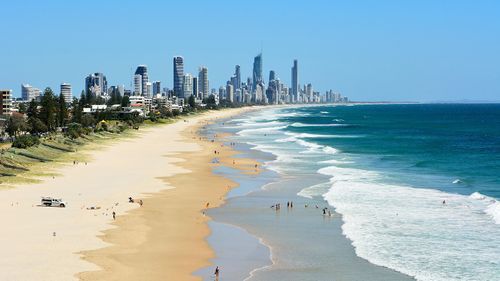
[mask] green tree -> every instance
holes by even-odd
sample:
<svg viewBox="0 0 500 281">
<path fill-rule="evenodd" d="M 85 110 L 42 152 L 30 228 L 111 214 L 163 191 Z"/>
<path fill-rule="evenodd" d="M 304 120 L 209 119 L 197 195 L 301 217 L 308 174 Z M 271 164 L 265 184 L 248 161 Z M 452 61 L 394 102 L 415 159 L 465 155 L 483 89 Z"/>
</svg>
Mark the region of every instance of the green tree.
<svg viewBox="0 0 500 281">
<path fill-rule="evenodd" d="M 47 132 L 48 130 L 47 126 L 38 118 L 34 117 L 32 117 L 28 119 L 28 122 L 31 134 L 38 134 Z"/>
<path fill-rule="evenodd" d="M 111 93 L 110 98 L 107 102 L 108 107 L 109 106 L 117 104 L 121 104 L 122 102 L 122 97 L 118 90 L 118 89 L 115 88 Z"/>
<path fill-rule="evenodd" d="M 82 114 L 83 108 L 81 105 L 79 100 L 75 98 L 74 98 L 72 103 L 71 110 L 72 118 L 72 122 L 79 123 L 81 123 Z"/>
<path fill-rule="evenodd" d="M 67 125 L 69 126 L 68 127 L 66 131 L 66 135 L 71 138 L 74 139 L 78 138 L 79 137 L 83 134 L 83 129 L 81 124 L 77 123 L 71 123 Z"/>
<path fill-rule="evenodd" d="M 82 126 L 87 127 L 94 126 L 96 123 L 96 121 L 94 117 L 90 114 L 84 114 L 81 119 L 81 122 Z"/>
<path fill-rule="evenodd" d="M 163 118 L 169 118 L 173 117 L 173 115 L 171 111 L 167 108 L 163 106 L 160 106 L 158 110 L 160 113 L 160 117 Z"/>
<path fill-rule="evenodd" d="M 122 98 L 121 105 L 123 107 L 128 107 L 130 104 L 129 96 L 125 96 Z"/>
<path fill-rule="evenodd" d="M 27 109 L 27 107 L 25 103 L 20 103 L 19 106 L 19 113 L 24 113 L 22 114 L 26 113 Z"/>
<path fill-rule="evenodd" d="M 188 99 L 188 103 L 190 107 L 194 109 L 196 106 L 194 95 L 191 95 Z"/>
<path fill-rule="evenodd" d="M 12 142 L 12 147 L 21 148 L 26 148 L 40 144 L 40 141 L 38 137 L 29 135 L 23 135 L 18 137 L 17 137 L 13 143 Z"/>
<path fill-rule="evenodd" d="M 28 108 L 26 112 L 28 118 L 38 118 L 38 104 L 35 100 L 31 100 L 29 104 Z"/>
<path fill-rule="evenodd" d="M 87 105 L 86 95 L 84 91 L 82 90 L 80 98 L 79 103 L 81 107 L 82 108 Z"/>
<path fill-rule="evenodd" d="M 215 97 L 212 93 L 208 98 L 206 102 L 207 106 L 207 108 L 212 109 L 213 109 L 217 108 Z"/>
<path fill-rule="evenodd" d="M 57 101 L 57 120 L 58 126 L 62 127 L 66 125 L 68 117 L 68 110 L 66 102 L 64 97 L 61 93 Z"/>
<path fill-rule="evenodd" d="M 5 125 L 5 130 L 9 135 L 10 136 L 17 136 L 18 132 L 28 131 L 29 127 L 25 120 L 23 115 L 21 114 L 12 114 L 8 119 Z"/>
<path fill-rule="evenodd" d="M 45 90 L 43 95 L 41 99 L 41 109 L 39 114 L 39 118 L 47 127 L 50 132 L 56 129 L 57 123 L 57 102 L 53 92 L 49 86 Z"/>
</svg>

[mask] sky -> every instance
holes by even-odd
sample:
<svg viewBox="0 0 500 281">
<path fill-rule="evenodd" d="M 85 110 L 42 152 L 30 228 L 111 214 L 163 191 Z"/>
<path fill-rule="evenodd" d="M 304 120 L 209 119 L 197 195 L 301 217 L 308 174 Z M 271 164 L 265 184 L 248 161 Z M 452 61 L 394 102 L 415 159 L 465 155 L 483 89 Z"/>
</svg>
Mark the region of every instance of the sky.
<svg viewBox="0 0 500 281">
<path fill-rule="evenodd" d="M 299 59 L 299 84 L 312 83 L 315 91 L 323 92 L 331 89 L 358 101 L 446 101 L 469 100 L 500 101 L 500 1 L 422 0 L 405 1 L 395 0 L 338 1 L 332 0 L 231 0 L 150 1 L 108 0 L 65 1 L 59 0 L 3 1 L 0 26 L 0 88 L 14 89 L 14 96 L 21 96 L 21 83 L 28 83 L 41 89 L 49 86 L 58 93 L 60 82 L 72 83 L 74 95 L 78 95 L 84 87 L 84 77 L 90 73 L 103 72 L 107 77 L 109 85 L 123 84 L 129 89 L 138 64 L 147 64 L 150 80 L 162 81 L 162 87 L 172 88 L 172 58 L 176 55 L 184 56 L 185 72 L 197 75 L 199 65 L 208 67 L 211 89 L 225 84 L 233 73 L 235 64 L 240 64 L 243 78 L 251 76 L 253 57 L 263 50 L 264 77 L 267 82 L 270 70 L 274 70 L 283 82 L 290 84 L 293 59 Z"/>
</svg>

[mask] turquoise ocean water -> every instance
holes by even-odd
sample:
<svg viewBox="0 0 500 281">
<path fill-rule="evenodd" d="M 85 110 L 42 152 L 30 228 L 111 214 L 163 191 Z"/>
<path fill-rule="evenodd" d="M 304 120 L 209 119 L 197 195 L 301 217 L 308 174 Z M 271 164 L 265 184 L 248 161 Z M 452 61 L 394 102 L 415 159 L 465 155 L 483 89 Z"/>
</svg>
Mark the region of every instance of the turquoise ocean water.
<svg viewBox="0 0 500 281">
<path fill-rule="evenodd" d="M 248 145 L 250 150 L 269 153 L 274 156 L 266 161 L 265 166 L 290 183 L 267 189 L 267 198 L 288 198 L 291 191 L 297 198 L 298 204 L 318 204 L 323 203 L 342 215 L 340 226 L 343 234 L 353 246 L 356 255 L 372 264 L 391 269 L 422 280 L 438 281 L 445 280 L 500 280 L 500 170 L 500 104 L 411 104 L 407 105 L 374 105 L 291 107 L 266 109 L 226 122 L 224 130 L 235 133 L 234 141 Z M 301 264 L 303 277 L 289 280 L 327 280 L 329 264 L 329 252 L 335 251 L 336 247 L 329 248 L 328 226 L 316 231 L 316 226 L 305 219 L 300 225 L 308 229 L 302 234 L 294 234 L 294 238 L 286 239 L 287 233 L 269 229 L 277 221 L 271 222 L 267 228 L 254 223 L 250 215 L 232 219 L 227 213 L 225 219 L 231 223 L 239 222 L 254 234 L 266 238 L 270 247 L 282 248 L 287 257 L 295 255 L 299 258 L 319 260 L 310 264 Z M 240 208 L 270 204 L 273 199 L 264 199 L 265 192 L 257 195 L 230 201 L 227 208 L 232 208 L 231 214 Z M 284 274 L 278 268 L 283 255 L 277 250 L 274 256 L 275 270 L 270 266 L 253 275 L 249 280 L 271 280 Z M 310 243 L 310 249 L 319 245 L 316 252 L 286 251 L 300 240 L 306 244 L 311 237 L 325 237 Z M 261 225 L 265 223 L 268 210 L 263 208 L 252 216 L 260 216 Z M 295 211 L 296 221 L 304 218 L 308 214 Z M 281 235 L 280 239 L 274 239 L 272 231 Z M 341 280 L 358 280 L 346 277 Z"/>
</svg>

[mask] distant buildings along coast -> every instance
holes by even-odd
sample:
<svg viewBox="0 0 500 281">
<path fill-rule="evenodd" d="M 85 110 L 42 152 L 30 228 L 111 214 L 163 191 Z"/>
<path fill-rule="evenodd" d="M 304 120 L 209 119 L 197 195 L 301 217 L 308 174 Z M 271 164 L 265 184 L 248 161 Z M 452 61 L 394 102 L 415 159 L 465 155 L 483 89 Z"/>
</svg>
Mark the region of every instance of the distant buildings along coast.
<svg viewBox="0 0 500 281">
<path fill-rule="evenodd" d="M 150 81 L 150 75 L 147 65 L 138 65 L 132 74 L 130 88 L 126 88 L 124 84 L 109 86 L 106 75 L 100 72 L 88 74 L 84 80 L 84 87 L 82 93 L 97 100 L 100 110 L 104 109 L 117 97 L 129 96 L 130 105 L 122 109 L 139 111 L 141 115 L 146 115 L 162 107 L 181 110 L 187 106 L 197 105 L 203 107 L 209 104 L 226 106 L 260 104 L 300 104 L 323 103 L 345 103 L 349 102 L 348 98 L 343 96 L 339 92 L 331 90 L 321 93 L 315 90 L 311 83 L 300 83 L 299 68 L 299 60 L 293 60 L 290 76 L 291 85 L 284 84 L 275 70 L 269 70 L 269 75 L 265 76 L 263 54 L 260 53 L 254 57 L 251 76 L 243 80 L 240 65 L 234 65 L 234 73 L 230 76 L 225 85 L 221 85 L 217 88 L 210 88 L 209 71 L 208 66 L 199 66 L 194 75 L 185 71 L 183 56 L 173 56 L 173 66 L 172 89 L 163 86 L 160 80 Z M 7 116 L 18 110 L 19 104 L 33 101 L 40 101 L 42 90 L 29 84 L 21 84 L 21 98 L 12 99 L 13 90 L 1 90 L 1 99 L 2 115 Z M 72 84 L 67 83 L 61 83 L 59 94 L 63 95 L 65 101 L 70 105 L 74 97 Z"/>
</svg>

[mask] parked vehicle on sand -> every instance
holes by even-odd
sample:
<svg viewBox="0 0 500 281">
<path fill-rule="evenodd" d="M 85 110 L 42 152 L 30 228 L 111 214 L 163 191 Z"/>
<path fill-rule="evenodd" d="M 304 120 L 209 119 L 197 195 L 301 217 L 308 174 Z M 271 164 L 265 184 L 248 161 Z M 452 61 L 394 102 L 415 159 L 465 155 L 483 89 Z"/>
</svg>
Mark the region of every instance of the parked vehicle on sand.
<svg viewBox="0 0 500 281">
<path fill-rule="evenodd" d="M 41 202 L 42 206 L 51 207 L 61 207 L 63 208 L 67 206 L 66 202 L 61 199 L 58 199 L 50 197 L 42 197 Z"/>
</svg>

